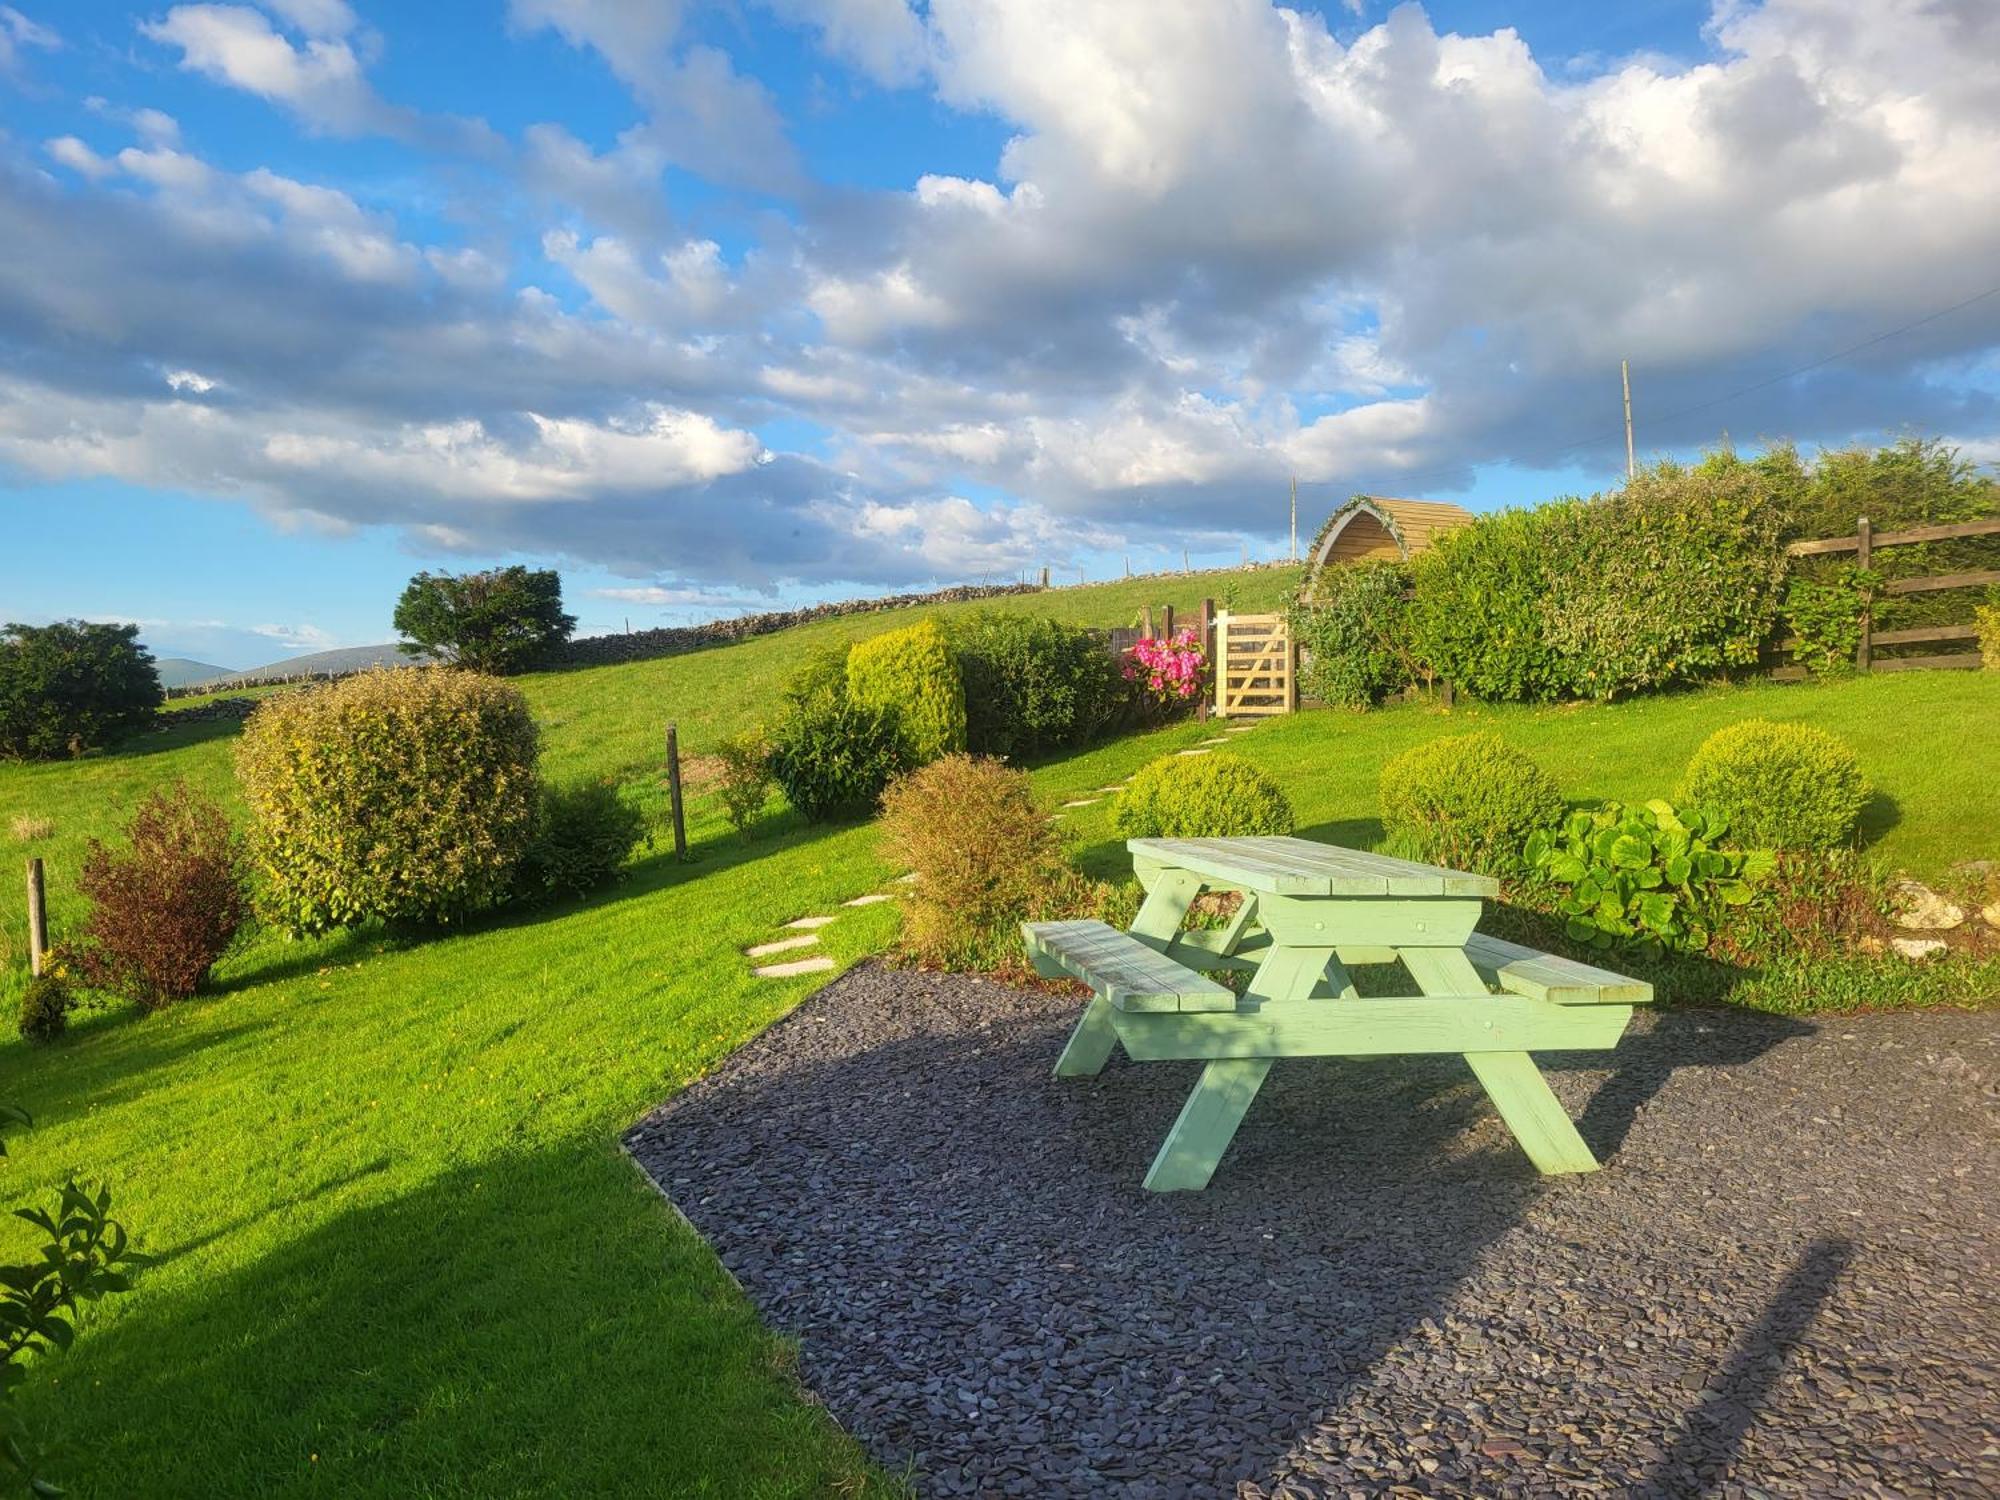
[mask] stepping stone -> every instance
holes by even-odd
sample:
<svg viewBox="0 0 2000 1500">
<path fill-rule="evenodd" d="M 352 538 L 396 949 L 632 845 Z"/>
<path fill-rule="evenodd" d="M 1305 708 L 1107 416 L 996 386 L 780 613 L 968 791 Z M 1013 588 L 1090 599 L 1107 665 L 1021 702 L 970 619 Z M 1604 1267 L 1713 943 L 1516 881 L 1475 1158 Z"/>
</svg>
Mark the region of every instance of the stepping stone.
<svg viewBox="0 0 2000 1500">
<path fill-rule="evenodd" d="M 1226 734 L 1237 735 L 1244 734 L 1250 732 L 1256 726 L 1248 725 L 1241 726 L 1232 726 L 1226 730 Z"/>
<path fill-rule="evenodd" d="M 1101 799 L 1093 797 L 1068 801 L 1061 805 L 1066 809 L 1096 805 Z"/>
<path fill-rule="evenodd" d="M 779 953 L 816 945 L 818 940 L 816 935 L 807 934 L 800 936 L 771 942 L 754 946 L 744 950 L 745 956 L 751 958 L 760 958 Z"/>
<path fill-rule="evenodd" d="M 1210 746 L 1226 744 L 1228 740 L 1224 737 L 1219 736 L 1213 738 L 1207 739 L 1200 742 L 1204 745 Z"/>
<path fill-rule="evenodd" d="M 834 922 L 836 917 L 828 915 L 813 915 L 796 919 L 782 925 L 788 930 L 812 930 L 824 927 Z"/>
<path fill-rule="evenodd" d="M 824 956 L 783 962 L 753 968 L 752 975 L 768 978 L 784 978 L 830 970 L 835 967 L 835 960 Z"/>
<path fill-rule="evenodd" d="M 900 884 L 915 883 L 918 878 L 917 872 L 912 871 L 897 878 L 896 883 Z"/>
<path fill-rule="evenodd" d="M 1200 746 L 1193 748 L 1181 750 L 1175 753 L 1181 756 L 1197 756 L 1211 753 L 1209 749 L 1204 746 Z"/>
<path fill-rule="evenodd" d="M 864 907 L 892 900 L 892 896 L 887 893 L 877 892 L 862 895 L 841 903 L 847 908 Z"/>
<path fill-rule="evenodd" d="M 1101 794 L 1108 794 L 1120 792 L 1125 789 L 1125 783 L 1120 783 L 1101 787 L 1094 790 Z"/>
</svg>

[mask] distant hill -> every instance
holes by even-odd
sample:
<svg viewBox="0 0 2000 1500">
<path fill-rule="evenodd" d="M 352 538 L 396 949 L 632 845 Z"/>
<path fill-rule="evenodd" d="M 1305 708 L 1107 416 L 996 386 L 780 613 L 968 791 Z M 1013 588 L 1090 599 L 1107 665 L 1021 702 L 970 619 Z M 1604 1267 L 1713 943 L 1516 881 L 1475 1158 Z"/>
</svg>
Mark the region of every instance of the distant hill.
<svg viewBox="0 0 2000 1500">
<path fill-rule="evenodd" d="M 232 669 L 183 657 L 156 658 L 155 665 L 162 686 L 169 688 L 182 687 L 230 675 Z"/>
<path fill-rule="evenodd" d="M 204 685 L 225 688 L 312 674 L 334 674 L 358 671 L 381 665 L 396 666 L 409 665 L 422 659 L 403 654 L 394 643 L 380 645 L 337 649 L 288 658 L 241 672 L 223 672 L 218 676 L 201 680 Z"/>
</svg>

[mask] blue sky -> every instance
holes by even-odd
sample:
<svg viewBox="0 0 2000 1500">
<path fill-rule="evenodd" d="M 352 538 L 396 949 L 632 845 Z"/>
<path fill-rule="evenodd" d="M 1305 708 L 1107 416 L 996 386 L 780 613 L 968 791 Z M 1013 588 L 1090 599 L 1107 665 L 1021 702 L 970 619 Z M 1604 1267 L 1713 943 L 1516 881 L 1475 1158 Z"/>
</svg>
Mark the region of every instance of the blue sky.
<svg viewBox="0 0 2000 1500">
<path fill-rule="evenodd" d="M 2000 12 L 1980 0 L 1770 0 L 1764 4 L 1480 3 L 1283 9 L 1253 0 L 741 0 L 235 1 L 154 5 L 4 0 L 0 18 L 0 458 L 0 617 L 138 619 L 154 647 L 235 666 L 388 637 L 392 602 L 412 571 L 520 560 L 558 567 L 586 632 L 1054 568 L 1070 577 L 1282 551 L 1289 479 L 1300 479 L 1302 531 L 1356 490 L 1457 499 L 1479 510 L 1614 484 L 1623 464 L 1617 360 L 1632 360 L 1641 453 L 1686 454 L 1722 438 L 1832 444 L 1922 431 L 2000 459 L 2000 294 L 1933 318 L 2000 282 Z M 1799 378 L 1774 378 L 1907 327 Z"/>
</svg>

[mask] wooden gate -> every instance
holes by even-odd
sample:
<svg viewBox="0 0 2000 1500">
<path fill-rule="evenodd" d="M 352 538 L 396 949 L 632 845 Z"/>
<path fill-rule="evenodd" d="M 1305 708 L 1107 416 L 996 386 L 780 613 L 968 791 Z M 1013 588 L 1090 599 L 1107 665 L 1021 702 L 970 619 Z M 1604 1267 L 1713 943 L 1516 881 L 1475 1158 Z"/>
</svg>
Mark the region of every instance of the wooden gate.
<svg viewBox="0 0 2000 1500">
<path fill-rule="evenodd" d="M 1296 709 L 1295 662 L 1287 617 L 1283 614 L 1235 614 L 1223 610 L 1215 615 L 1214 636 L 1215 714 L 1221 718 L 1286 714 Z"/>
</svg>

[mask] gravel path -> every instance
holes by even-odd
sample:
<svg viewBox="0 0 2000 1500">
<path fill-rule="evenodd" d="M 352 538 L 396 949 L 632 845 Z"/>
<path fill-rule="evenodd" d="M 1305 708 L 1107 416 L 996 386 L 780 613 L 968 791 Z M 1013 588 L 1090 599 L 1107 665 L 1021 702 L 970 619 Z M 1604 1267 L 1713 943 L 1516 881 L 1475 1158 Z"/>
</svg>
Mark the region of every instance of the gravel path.
<svg viewBox="0 0 2000 1500">
<path fill-rule="evenodd" d="M 1194 1065 L 1113 1063 L 1098 1080 L 1056 1081 L 1048 1072 L 1079 1003 L 969 979 L 859 968 L 632 1130 L 632 1152 L 712 1244 L 773 1325 L 800 1337 L 805 1381 L 880 1462 L 928 1495 L 1276 1496 L 1697 1494 L 1837 1496 L 2000 1495 L 2000 1305 L 1994 1241 L 2000 1144 L 2000 1014 L 1885 1015 L 1798 1022 L 1725 1011 L 1642 1014 L 1617 1052 L 1540 1059 L 1608 1170 L 1584 1178 L 1538 1179 L 1456 1059 L 1280 1062 L 1206 1193 L 1147 1196 L 1139 1178 L 1190 1085 Z"/>
</svg>

